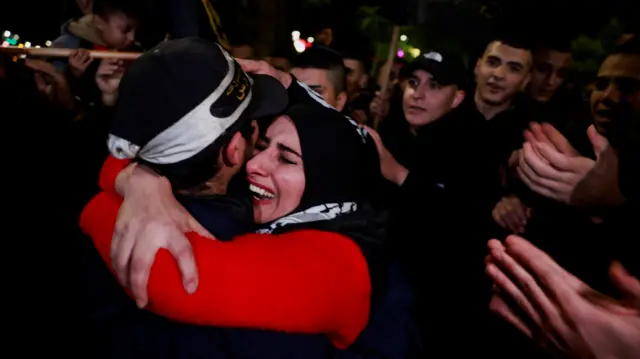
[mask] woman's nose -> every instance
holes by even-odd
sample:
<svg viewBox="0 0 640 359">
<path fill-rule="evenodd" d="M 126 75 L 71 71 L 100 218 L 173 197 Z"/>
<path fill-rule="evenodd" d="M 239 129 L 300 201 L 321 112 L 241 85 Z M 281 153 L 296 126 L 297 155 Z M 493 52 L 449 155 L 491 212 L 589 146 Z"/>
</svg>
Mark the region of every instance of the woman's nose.
<svg viewBox="0 0 640 359">
<path fill-rule="evenodd" d="M 274 169 L 277 164 L 277 159 L 269 150 L 265 150 L 256 154 L 253 158 L 248 161 L 246 165 L 247 173 L 260 176 L 268 176 L 272 173 Z"/>
</svg>

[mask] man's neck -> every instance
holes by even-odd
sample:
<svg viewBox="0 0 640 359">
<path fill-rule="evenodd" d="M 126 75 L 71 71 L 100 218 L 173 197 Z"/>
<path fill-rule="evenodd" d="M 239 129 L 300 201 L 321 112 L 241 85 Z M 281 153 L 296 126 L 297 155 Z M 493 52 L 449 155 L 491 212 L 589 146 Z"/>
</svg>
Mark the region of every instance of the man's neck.
<svg viewBox="0 0 640 359">
<path fill-rule="evenodd" d="M 503 104 L 498 105 L 486 103 L 481 97 L 480 94 L 477 90 L 474 97 L 476 107 L 479 112 L 484 116 L 486 120 L 490 120 L 498 114 L 507 110 L 511 105 L 511 101 L 508 101 Z"/>
<path fill-rule="evenodd" d="M 187 191 L 186 195 L 187 194 L 194 196 L 196 196 L 227 195 L 228 185 L 232 176 L 223 168 L 218 174 L 200 186 Z"/>
</svg>

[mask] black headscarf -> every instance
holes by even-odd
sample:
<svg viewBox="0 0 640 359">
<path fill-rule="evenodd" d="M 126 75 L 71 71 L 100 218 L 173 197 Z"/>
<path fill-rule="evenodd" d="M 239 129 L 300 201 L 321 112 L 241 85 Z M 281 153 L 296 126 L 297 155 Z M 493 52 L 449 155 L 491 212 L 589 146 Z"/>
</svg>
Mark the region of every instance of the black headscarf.
<svg viewBox="0 0 640 359">
<path fill-rule="evenodd" d="M 316 105 L 293 105 L 283 114 L 290 118 L 296 127 L 300 142 L 306 182 L 305 189 L 299 205 L 292 213 L 268 225 L 257 232 L 278 234 L 303 229 L 313 229 L 340 233 L 350 238 L 358 244 L 368 262 L 373 284 L 376 291 L 386 263 L 383 249 L 386 236 L 387 215 L 375 207 L 378 186 L 381 182 L 380 162 L 374 142 L 364 129 L 334 109 Z"/>
</svg>

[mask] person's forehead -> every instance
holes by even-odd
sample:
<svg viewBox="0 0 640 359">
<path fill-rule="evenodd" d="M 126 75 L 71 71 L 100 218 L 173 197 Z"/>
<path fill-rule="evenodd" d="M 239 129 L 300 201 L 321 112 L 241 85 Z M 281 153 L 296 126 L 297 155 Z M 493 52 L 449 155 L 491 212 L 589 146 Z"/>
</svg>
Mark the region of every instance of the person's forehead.
<svg viewBox="0 0 640 359">
<path fill-rule="evenodd" d="M 294 68 L 290 71 L 297 79 L 309 85 L 326 85 L 328 81 L 328 70 L 323 69 L 311 68 Z"/>
<path fill-rule="evenodd" d="M 125 24 L 135 24 L 136 20 L 123 12 L 119 11 L 111 13 L 110 13 L 108 17 L 108 21 L 112 23 Z"/>
<path fill-rule="evenodd" d="M 600 67 L 598 74 L 599 77 L 625 77 L 640 80 L 640 55 L 630 54 L 614 54 L 607 57 Z"/>
<path fill-rule="evenodd" d="M 350 58 L 345 58 L 344 61 L 344 66 L 348 68 L 353 71 L 360 69 L 362 67 L 362 63 L 359 60 Z"/>
<path fill-rule="evenodd" d="M 494 41 L 487 47 L 486 56 L 488 57 L 490 56 L 497 57 L 507 62 L 517 62 L 525 64 L 531 60 L 531 53 L 529 50 L 512 47 L 500 41 Z"/>
<path fill-rule="evenodd" d="M 281 115 L 274 120 L 269 126 L 266 131 L 266 136 L 269 140 L 273 140 L 286 146 L 299 151 L 300 147 L 297 130 L 293 122 L 289 116 L 285 115 Z"/>
<path fill-rule="evenodd" d="M 417 69 L 412 72 L 411 76 L 420 79 L 418 80 L 423 80 L 432 79 L 433 77 L 433 75 L 429 72 L 423 69 Z"/>
</svg>

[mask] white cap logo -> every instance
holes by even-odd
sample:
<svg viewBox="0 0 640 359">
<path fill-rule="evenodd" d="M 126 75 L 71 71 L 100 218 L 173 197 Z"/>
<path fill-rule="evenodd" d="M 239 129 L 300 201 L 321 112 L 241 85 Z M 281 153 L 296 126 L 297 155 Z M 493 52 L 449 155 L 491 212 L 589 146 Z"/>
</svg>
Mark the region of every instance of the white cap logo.
<svg viewBox="0 0 640 359">
<path fill-rule="evenodd" d="M 424 57 L 428 59 L 431 59 L 438 62 L 442 62 L 443 60 L 443 58 L 441 54 L 437 52 L 430 52 L 424 55 Z"/>
</svg>

